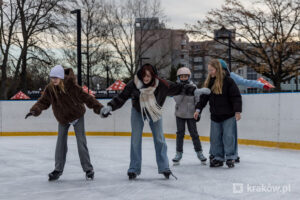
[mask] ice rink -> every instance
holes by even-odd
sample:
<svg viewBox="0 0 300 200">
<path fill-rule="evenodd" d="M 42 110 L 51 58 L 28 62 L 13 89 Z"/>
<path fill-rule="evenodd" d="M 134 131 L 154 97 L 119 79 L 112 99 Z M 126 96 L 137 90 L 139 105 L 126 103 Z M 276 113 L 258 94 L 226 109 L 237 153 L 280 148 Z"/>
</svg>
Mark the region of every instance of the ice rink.
<svg viewBox="0 0 300 200">
<path fill-rule="evenodd" d="M 288 150 L 239 145 L 239 154 L 241 158 L 241 163 L 236 165 L 232 170 L 226 167 L 209 169 L 209 165 L 201 165 L 194 152 L 191 140 L 185 140 L 183 159 L 180 166 L 172 166 L 171 160 L 175 153 L 175 147 L 176 141 L 172 139 L 167 139 L 169 160 L 171 169 L 178 178 L 178 181 L 171 177 L 168 181 L 162 175 L 158 174 L 155 159 L 154 146 L 152 138 L 143 138 L 143 162 L 141 175 L 135 180 L 129 181 L 127 177 L 127 171 L 129 164 L 130 137 L 111 137 L 91 136 L 87 138 L 91 159 L 95 172 L 95 181 L 85 181 L 85 175 L 81 168 L 77 151 L 75 136 L 70 136 L 68 141 L 69 147 L 66 166 L 63 174 L 57 182 L 48 182 L 47 174 L 54 169 L 54 155 L 56 136 L 28 137 L 0 137 L 0 200 L 12 199 L 17 200 L 31 200 L 35 199 L 48 200 L 60 199 L 65 200 L 74 200 L 81 199 L 90 200 L 94 199 L 101 200 L 115 200 L 120 199 L 133 200 L 180 199 L 190 200 L 194 199 L 213 200 L 253 199 L 268 200 L 266 199 L 295 200 L 300 199 L 300 152 L 295 150 Z M 205 155 L 208 157 L 209 143 L 202 142 Z"/>
</svg>

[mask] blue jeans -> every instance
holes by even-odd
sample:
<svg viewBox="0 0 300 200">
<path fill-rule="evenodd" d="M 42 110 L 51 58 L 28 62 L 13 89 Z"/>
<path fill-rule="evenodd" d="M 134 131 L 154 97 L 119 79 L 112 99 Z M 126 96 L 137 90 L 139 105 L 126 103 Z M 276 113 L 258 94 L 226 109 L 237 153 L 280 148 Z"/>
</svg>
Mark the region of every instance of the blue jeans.
<svg viewBox="0 0 300 200">
<path fill-rule="evenodd" d="M 139 175 L 141 173 L 142 155 L 142 134 L 144 125 L 144 121 L 140 112 L 136 111 L 136 109 L 132 107 L 131 114 L 131 126 L 132 130 L 131 137 L 130 164 L 128 171 L 135 173 Z M 156 155 L 156 160 L 158 168 L 158 173 L 162 173 L 169 170 L 169 163 L 167 155 L 167 146 L 163 132 L 162 123 L 162 119 L 158 120 L 159 121 L 153 122 L 150 118 L 149 124 L 150 128 L 151 128 L 155 147 Z"/>
<path fill-rule="evenodd" d="M 210 141 L 210 154 L 214 156 L 216 160 L 224 161 L 225 160 L 232 159 L 236 159 L 237 157 L 237 144 L 236 140 L 237 132 L 237 126 L 235 117 L 233 117 L 228 119 L 221 122 L 216 122 L 212 120 L 211 120 Z"/>
<path fill-rule="evenodd" d="M 235 131 L 235 153 L 238 158 L 238 135 L 237 135 L 237 130 Z M 237 128 L 236 128 L 237 129 Z"/>
</svg>

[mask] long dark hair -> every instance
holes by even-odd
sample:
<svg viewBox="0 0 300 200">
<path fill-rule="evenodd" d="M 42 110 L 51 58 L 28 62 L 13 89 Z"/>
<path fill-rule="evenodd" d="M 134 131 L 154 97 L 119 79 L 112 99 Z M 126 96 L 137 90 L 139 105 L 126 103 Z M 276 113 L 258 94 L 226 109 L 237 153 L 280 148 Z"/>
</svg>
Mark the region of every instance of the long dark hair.
<svg viewBox="0 0 300 200">
<path fill-rule="evenodd" d="M 157 79 L 161 81 L 162 83 L 168 87 L 169 87 L 169 86 L 168 82 L 158 77 L 157 71 L 156 68 L 155 68 L 150 64 L 145 64 L 142 66 L 141 73 L 141 79 L 143 79 L 146 75 L 146 71 L 147 71 L 151 74 L 152 78 L 151 82 L 150 82 L 152 87 L 155 86 L 155 79 Z"/>
</svg>

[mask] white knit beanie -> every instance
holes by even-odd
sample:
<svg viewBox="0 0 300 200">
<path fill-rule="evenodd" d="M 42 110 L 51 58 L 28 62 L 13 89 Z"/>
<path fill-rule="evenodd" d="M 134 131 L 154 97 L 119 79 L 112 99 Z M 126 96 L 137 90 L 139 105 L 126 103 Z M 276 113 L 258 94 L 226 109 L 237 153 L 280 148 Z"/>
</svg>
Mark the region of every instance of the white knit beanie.
<svg viewBox="0 0 300 200">
<path fill-rule="evenodd" d="M 61 65 L 57 65 L 51 69 L 50 73 L 50 77 L 56 77 L 62 79 L 64 79 L 64 70 L 62 66 Z"/>
</svg>

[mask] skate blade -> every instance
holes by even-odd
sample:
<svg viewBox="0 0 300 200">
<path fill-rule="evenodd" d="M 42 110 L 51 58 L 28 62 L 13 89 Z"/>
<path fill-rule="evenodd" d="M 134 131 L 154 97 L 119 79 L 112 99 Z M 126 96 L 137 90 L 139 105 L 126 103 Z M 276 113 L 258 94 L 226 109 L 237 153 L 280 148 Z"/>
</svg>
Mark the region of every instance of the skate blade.
<svg viewBox="0 0 300 200">
<path fill-rule="evenodd" d="M 177 166 L 180 165 L 180 162 L 174 162 L 173 160 L 173 166 Z"/>
<path fill-rule="evenodd" d="M 50 182 L 54 182 L 58 180 L 58 178 L 56 179 L 50 179 L 49 177 L 48 181 Z"/>
<path fill-rule="evenodd" d="M 201 165 L 207 165 L 207 162 L 205 161 L 201 161 Z"/>
<path fill-rule="evenodd" d="M 86 180 L 89 181 L 93 181 L 94 179 L 94 177 L 86 177 Z"/>
<path fill-rule="evenodd" d="M 48 181 L 51 182 L 58 180 L 60 177 L 55 178 L 51 176 L 48 176 Z"/>
<path fill-rule="evenodd" d="M 130 181 L 131 180 L 136 180 L 137 176 L 138 175 L 134 176 L 130 176 L 128 177 Z"/>
</svg>

